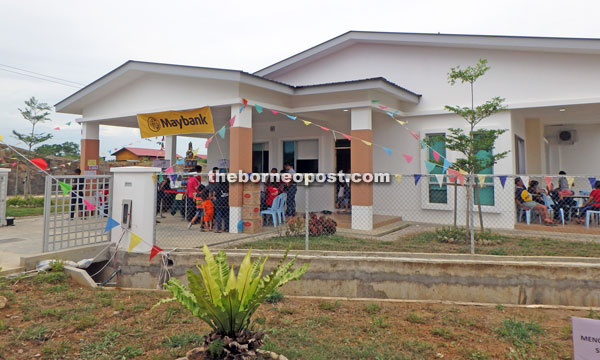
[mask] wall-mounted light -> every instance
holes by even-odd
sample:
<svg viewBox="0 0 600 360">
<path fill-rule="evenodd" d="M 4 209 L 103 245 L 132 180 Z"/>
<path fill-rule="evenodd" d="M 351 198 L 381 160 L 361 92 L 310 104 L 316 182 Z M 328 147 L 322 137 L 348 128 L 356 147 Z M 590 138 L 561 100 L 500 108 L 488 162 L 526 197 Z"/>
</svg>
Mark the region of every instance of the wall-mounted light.
<svg viewBox="0 0 600 360">
<path fill-rule="evenodd" d="M 564 108 L 559 109 L 560 112 L 564 112 L 567 110 Z"/>
<path fill-rule="evenodd" d="M 350 110 L 348 109 L 343 109 L 344 112 L 348 112 Z"/>
</svg>

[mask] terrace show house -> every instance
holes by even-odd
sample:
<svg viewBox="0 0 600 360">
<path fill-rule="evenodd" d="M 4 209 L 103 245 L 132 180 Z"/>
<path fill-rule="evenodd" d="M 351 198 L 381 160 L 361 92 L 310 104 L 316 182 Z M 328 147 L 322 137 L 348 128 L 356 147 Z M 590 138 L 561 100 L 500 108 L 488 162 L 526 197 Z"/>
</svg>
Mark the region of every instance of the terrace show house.
<svg viewBox="0 0 600 360">
<path fill-rule="evenodd" d="M 510 151 L 509 155 L 489 170 L 489 174 L 555 174 L 562 169 L 573 175 L 600 175 L 600 65 L 600 40 L 588 39 L 364 32 L 351 31 L 251 74 L 242 71 L 129 61 L 58 103 L 55 108 L 59 113 L 79 114 L 82 128 L 82 164 L 99 157 L 99 126 L 138 127 L 137 114 L 211 106 L 215 131 L 226 125 L 225 137 L 214 136 L 207 150 L 209 169 L 226 158 L 231 172 L 267 171 L 273 167 L 281 169 L 284 162 L 291 161 L 298 172 L 383 172 L 407 176 L 432 173 L 426 169 L 424 160 L 431 160 L 431 151 L 424 150 L 407 129 L 413 130 L 421 139 L 447 133 L 449 127 L 466 127 L 466 121 L 444 109 L 445 105 L 471 106 L 470 92 L 466 85 L 448 85 L 447 74 L 452 67 L 473 65 L 480 59 L 487 59 L 492 69 L 476 83 L 475 105 L 496 96 L 504 97 L 508 110 L 486 119 L 479 126 L 507 130 L 496 143 L 497 151 Z M 352 225 L 354 229 L 369 230 L 374 228 L 374 216 L 397 216 L 409 221 L 423 221 L 429 216 L 435 216 L 435 223 L 452 223 L 454 201 L 449 187 L 440 187 L 427 175 L 416 185 L 401 187 L 397 184 L 360 184 L 352 187 Z M 489 177 L 490 185 L 481 195 L 485 216 L 503 226 L 514 226 L 515 220 L 512 180 L 503 188 L 497 178 Z M 333 210 L 335 202 L 333 185 L 311 187 L 311 209 Z M 232 223 L 241 218 L 242 187 L 233 184 L 230 193 L 230 214 Z M 173 164 L 176 159 L 176 136 L 166 136 L 166 156 Z M 443 144 L 432 144 L 437 151 L 452 162 L 458 155 L 445 150 Z M 298 209 L 303 209 L 304 188 L 300 187 L 297 197 Z M 215 134 L 199 133 L 184 136 L 208 138 Z M 407 163 L 404 154 L 412 156 L 413 160 Z M 245 98 L 249 105 L 240 112 Z M 229 121 L 234 114 L 236 118 L 231 128 Z M 405 127 L 394 119 L 408 122 Z M 390 156 L 382 147 L 392 150 Z"/>
</svg>

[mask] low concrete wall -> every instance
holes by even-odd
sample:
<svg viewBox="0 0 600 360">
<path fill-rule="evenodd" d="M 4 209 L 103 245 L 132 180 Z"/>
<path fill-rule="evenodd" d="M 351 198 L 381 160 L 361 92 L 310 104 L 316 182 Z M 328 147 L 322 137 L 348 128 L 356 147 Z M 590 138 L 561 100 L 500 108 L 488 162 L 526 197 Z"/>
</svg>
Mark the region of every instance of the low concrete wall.
<svg viewBox="0 0 600 360">
<path fill-rule="evenodd" d="M 485 256 L 390 253 L 314 252 L 300 252 L 297 264 L 310 263 L 309 270 L 302 280 L 289 283 L 282 291 L 290 295 L 327 296 L 357 298 L 432 300 L 513 304 L 536 304 L 582 306 L 600 306 L 600 259 L 576 258 Z M 148 254 L 136 254 L 119 251 L 117 261 L 122 270 L 118 285 L 123 287 L 146 288 L 156 288 L 160 264 L 158 257 L 148 262 Z M 170 255 L 175 264 L 169 268 L 171 275 L 185 281 L 185 272 L 203 260 L 203 253 L 181 250 Z M 281 251 L 253 251 L 254 255 L 271 254 L 267 266 L 268 270 L 276 265 L 283 255 Z M 227 250 L 229 263 L 240 264 L 245 251 Z"/>
<path fill-rule="evenodd" d="M 93 258 L 96 256 L 96 262 L 101 261 L 108 260 L 112 250 L 107 250 L 100 253 L 100 252 L 111 244 L 109 243 L 103 243 L 101 244 L 89 245 L 56 251 L 50 252 L 27 255 L 22 255 L 20 258 L 20 265 L 27 270 L 35 269 L 36 265 L 43 260 L 57 259 L 64 260 L 79 261 L 84 259 Z"/>
</svg>

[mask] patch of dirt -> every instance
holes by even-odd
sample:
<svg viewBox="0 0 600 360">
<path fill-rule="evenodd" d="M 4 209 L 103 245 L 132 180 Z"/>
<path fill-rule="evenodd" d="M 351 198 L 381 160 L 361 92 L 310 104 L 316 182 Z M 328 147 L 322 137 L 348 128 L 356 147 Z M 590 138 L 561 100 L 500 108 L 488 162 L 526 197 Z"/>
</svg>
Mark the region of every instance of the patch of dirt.
<svg viewBox="0 0 600 360">
<path fill-rule="evenodd" d="M 255 326 L 266 329 L 267 334 L 264 349 L 274 351 L 291 359 L 481 359 L 502 359 L 518 353 L 529 359 L 569 359 L 572 352 L 570 316 L 597 317 L 592 311 L 466 306 L 439 304 L 341 301 L 289 298 L 278 303 L 262 305 L 255 316 Z M 169 296 L 166 292 L 103 290 L 81 289 L 76 284 L 55 278 L 36 278 L 22 279 L 15 285 L 7 282 L 0 284 L 0 295 L 8 299 L 7 306 L 0 311 L 0 359 L 177 359 L 201 342 L 201 335 L 209 331 L 208 327 L 176 303 L 163 304 L 154 310 L 149 310 L 159 300 Z M 501 335 L 502 330 L 507 328 L 505 321 L 515 324 L 533 324 L 541 330 L 522 338 L 517 334 Z"/>
</svg>

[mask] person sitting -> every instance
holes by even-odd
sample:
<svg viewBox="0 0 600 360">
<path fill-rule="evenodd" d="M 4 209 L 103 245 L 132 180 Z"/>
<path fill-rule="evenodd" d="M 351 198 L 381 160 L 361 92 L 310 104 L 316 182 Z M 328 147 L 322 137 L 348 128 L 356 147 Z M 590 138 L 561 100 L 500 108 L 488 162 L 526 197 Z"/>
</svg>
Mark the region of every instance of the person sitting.
<svg viewBox="0 0 600 360">
<path fill-rule="evenodd" d="M 577 203 L 571 196 L 575 194 L 570 188 L 568 179 L 564 176 L 560 176 L 558 182 L 559 186 L 553 190 L 550 194 L 551 197 L 557 205 L 556 207 L 557 209 L 562 208 L 565 214 L 569 214 L 567 215 L 572 218 L 577 209 Z M 566 175 L 566 171 L 559 171 L 559 175 Z M 555 219 L 558 215 L 558 212 L 555 213 Z"/>
<path fill-rule="evenodd" d="M 274 200 L 276 196 L 278 196 L 280 192 L 276 184 L 274 183 L 269 183 L 266 188 L 265 205 L 267 208 L 272 206 Z"/>
<path fill-rule="evenodd" d="M 600 180 L 594 182 L 594 188 L 591 192 L 589 197 L 582 205 L 579 215 L 579 219 L 576 220 L 577 223 L 585 223 L 586 212 L 589 210 L 600 211 Z"/>
<path fill-rule="evenodd" d="M 534 201 L 540 204 L 546 205 L 542 194 L 546 194 L 546 191 L 542 189 L 538 189 L 539 182 L 535 180 L 531 180 L 527 189 L 527 190 Z"/>
<path fill-rule="evenodd" d="M 538 202 L 534 201 L 528 190 L 524 186 L 522 179 L 518 176 L 515 180 L 515 203 L 518 209 L 531 210 L 535 210 L 538 214 L 542 220 L 545 225 L 555 225 L 555 223 L 550 217 L 548 210 L 545 205 L 539 204 Z"/>
</svg>

